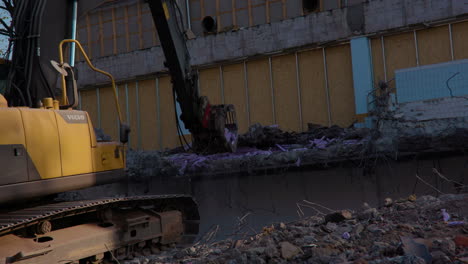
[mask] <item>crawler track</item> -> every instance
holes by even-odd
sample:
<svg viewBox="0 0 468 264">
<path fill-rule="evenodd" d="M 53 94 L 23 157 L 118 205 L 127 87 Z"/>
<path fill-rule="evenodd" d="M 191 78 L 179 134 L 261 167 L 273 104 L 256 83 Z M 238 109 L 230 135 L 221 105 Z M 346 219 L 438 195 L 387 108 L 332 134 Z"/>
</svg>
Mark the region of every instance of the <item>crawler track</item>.
<svg viewBox="0 0 468 264">
<path fill-rule="evenodd" d="M 148 196 L 138 196 L 114 198 L 107 198 L 83 201 L 75 201 L 58 203 L 34 207 L 11 212 L 0 214 L 0 240 L 22 241 L 18 245 L 24 245 L 15 252 L 21 253 L 25 251 L 28 259 L 36 259 L 39 261 L 32 261 L 20 256 L 19 260 L 13 260 L 19 263 L 44 263 L 38 260 L 46 255 L 53 256 L 50 252 L 30 253 L 30 245 L 36 246 L 37 240 L 40 236 L 24 238 L 25 231 L 33 229 L 41 222 L 48 221 L 60 225 L 68 219 L 86 219 L 87 215 L 100 213 L 110 209 L 115 211 L 136 210 L 145 210 L 153 213 L 156 217 L 160 216 L 157 226 L 161 225 L 161 240 L 169 233 L 170 237 L 173 228 L 183 230 L 181 242 L 183 244 L 192 242 L 198 233 L 199 216 L 197 206 L 191 197 L 183 195 L 150 195 Z M 52 229 L 51 236 L 55 235 L 54 239 L 56 244 L 48 247 L 62 251 L 76 247 L 77 243 L 59 242 L 61 237 L 65 234 L 69 234 L 82 240 L 87 238 L 91 241 L 111 235 L 120 239 L 107 240 L 109 244 L 105 244 L 105 249 L 99 254 L 124 248 L 127 252 L 129 244 L 122 242 L 127 240 L 119 238 L 127 231 L 118 224 L 111 228 L 106 230 L 107 234 L 100 237 L 91 238 L 86 230 L 99 229 L 97 222 L 83 220 L 80 225 L 72 226 L 57 230 Z M 168 223 L 169 219 L 174 219 L 174 212 L 181 214 L 183 220 L 175 224 Z M 12 258 L 11 251 L 1 249 L 0 254 L 0 264 L 3 258 Z M 140 221 L 141 216 L 127 215 L 125 221 Z M 155 218 L 149 214 L 145 219 Z M 147 236 L 144 241 L 152 241 Z M 135 240 L 135 245 L 143 242 Z M 82 230 L 85 234 L 76 235 Z M 80 253 L 80 260 L 85 253 Z M 97 230 L 96 234 L 101 231 Z"/>
</svg>

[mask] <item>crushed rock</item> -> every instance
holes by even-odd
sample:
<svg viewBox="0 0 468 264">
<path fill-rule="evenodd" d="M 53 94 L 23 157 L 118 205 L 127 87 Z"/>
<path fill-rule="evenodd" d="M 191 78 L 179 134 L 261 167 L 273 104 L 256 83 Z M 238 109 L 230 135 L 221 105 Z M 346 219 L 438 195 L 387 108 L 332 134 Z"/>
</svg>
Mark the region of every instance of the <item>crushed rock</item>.
<svg viewBox="0 0 468 264">
<path fill-rule="evenodd" d="M 351 217 L 337 222 L 325 222 L 326 216 L 315 216 L 288 223 L 279 223 L 269 227 L 265 227 L 261 233 L 239 240 L 230 239 L 211 243 L 199 242 L 186 249 L 173 249 L 156 256 L 144 257 L 148 264 L 163 263 L 229 263 L 233 264 L 250 263 L 343 263 L 366 264 L 429 264 L 450 263 L 459 264 L 466 263 L 468 258 L 468 194 L 451 194 L 438 197 L 429 196 L 415 197 L 401 200 L 414 206 L 398 207 L 396 203 L 378 208 L 364 208 L 368 212 L 364 218 L 357 218 L 364 212 L 351 212 Z M 450 215 L 450 221 L 456 221 L 460 224 L 453 225 L 443 220 L 442 209 Z M 136 262 L 135 258 L 122 263 L 128 264 Z M 347 239 L 343 238 L 343 233 L 348 233 Z"/>
</svg>

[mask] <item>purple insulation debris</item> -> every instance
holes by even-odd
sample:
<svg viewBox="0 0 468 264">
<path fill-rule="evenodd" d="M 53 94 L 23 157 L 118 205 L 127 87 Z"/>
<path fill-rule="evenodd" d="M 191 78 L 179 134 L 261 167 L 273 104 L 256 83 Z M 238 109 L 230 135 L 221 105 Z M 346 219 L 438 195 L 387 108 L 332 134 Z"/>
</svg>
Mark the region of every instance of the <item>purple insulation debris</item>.
<svg viewBox="0 0 468 264">
<path fill-rule="evenodd" d="M 331 141 L 330 140 L 325 138 L 326 137 L 323 137 L 319 139 L 310 140 L 311 145 L 312 149 L 314 147 L 320 149 L 326 149 L 326 148 Z"/>
<path fill-rule="evenodd" d="M 463 221 L 450 221 L 452 222 L 448 222 L 447 225 L 450 226 L 456 226 L 463 225 L 466 223 Z"/>
<path fill-rule="evenodd" d="M 450 219 L 451 218 L 449 214 L 447 213 L 446 209 L 441 209 L 442 217 L 444 222 L 448 222 Z"/>
<path fill-rule="evenodd" d="M 280 145 L 278 144 L 276 144 L 276 147 L 282 151 L 285 152 L 288 150 L 286 149 Z"/>
</svg>

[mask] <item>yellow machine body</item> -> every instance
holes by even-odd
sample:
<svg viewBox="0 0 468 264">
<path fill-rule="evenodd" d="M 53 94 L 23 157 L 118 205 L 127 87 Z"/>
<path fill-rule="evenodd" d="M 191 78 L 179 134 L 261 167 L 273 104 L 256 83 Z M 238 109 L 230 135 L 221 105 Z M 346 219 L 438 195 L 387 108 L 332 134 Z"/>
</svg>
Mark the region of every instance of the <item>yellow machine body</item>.
<svg viewBox="0 0 468 264">
<path fill-rule="evenodd" d="M 74 110 L 38 109 L 18 107 L 8 107 L 4 104 L 5 100 L 0 94 L 0 167 L 2 171 L 2 177 L 0 177 L 0 202 L 36 197 L 66 191 L 78 189 L 120 180 L 124 177 L 124 152 L 123 145 L 118 142 L 98 142 L 90 119 L 86 111 Z"/>
</svg>

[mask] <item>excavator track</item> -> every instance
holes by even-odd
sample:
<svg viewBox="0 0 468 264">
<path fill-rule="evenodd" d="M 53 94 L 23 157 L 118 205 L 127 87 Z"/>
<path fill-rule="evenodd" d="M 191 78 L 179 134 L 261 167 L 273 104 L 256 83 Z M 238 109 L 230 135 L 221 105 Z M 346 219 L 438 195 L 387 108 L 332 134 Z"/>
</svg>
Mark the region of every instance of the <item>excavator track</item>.
<svg viewBox="0 0 468 264">
<path fill-rule="evenodd" d="M 7 263 L 88 263 L 97 263 L 101 259 L 117 260 L 142 255 L 153 254 L 163 248 L 177 244 L 179 245 L 193 242 L 198 233 L 199 216 L 197 206 L 193 199 L 189 196 L 181 195 L 150 195 L 64 202 L 34 207 L 6 213 L 0 214 L 0 243 L 7 246 L 0 247 L 0 264 Z"/>
</svg>

